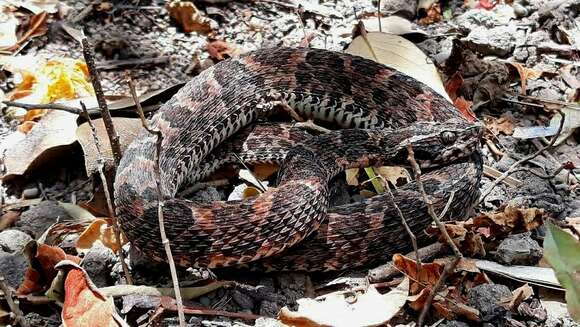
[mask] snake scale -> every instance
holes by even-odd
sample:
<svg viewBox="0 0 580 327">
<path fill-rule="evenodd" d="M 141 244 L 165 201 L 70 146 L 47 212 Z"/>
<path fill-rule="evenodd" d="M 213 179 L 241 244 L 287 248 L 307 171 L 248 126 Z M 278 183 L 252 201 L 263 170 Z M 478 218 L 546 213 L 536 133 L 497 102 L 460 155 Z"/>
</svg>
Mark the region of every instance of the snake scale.
<svg viewBox="0 0 580 327">
<path fill-rule="evenodd" d="M 346 168 L 379 165 L 407 165 L 407 144 L 412 144 L 418 162 L 425 168 L 439 167 L 423 176 L 425 188 L 439 213 L 448 204 L 447 218 L 462 217 L 477 197 L 482 168 L 478 145 L 482 132 L 482 126 L 470 123 L 444 98 L 422 83 L 393 69 L 364 58 L 318 49 L 296 48 L 277 48 L 260 50 L 216 64 L 191 80 L 152 117 L 151 124 L 164 135 L 159 159 L 165 228 L 177 265 L 216 268 L 244 264 L 256 264 L 269 269 L 319 271 L 344 269 L 372 263 L 408 247 L 409 242 L 394 204 L 400 208 L 412 230 L 423 240 L 422 231 L 431 221 L 415 182 L 393 191 L 393 198 L 386 195 L 375 196 L 363 202 L 328 208 L 330 179 Z M 200 178 L 211 164 L 204 161 L 212 156 L 220 156 L 220 144 L 243 128 L 272 113 L 278 103 L 287 104 L 304 117 L 330 123 L 345 129 L 318 136 L 289 150 L 278 176 L 279 185 L 256 197 L 241 201 L 198 203 L 174 197 L 180 186 L 187 180 Z M 134 246 L 156 261 L 166 261 L 160 237 L 157 215 L 158 194 L 155 173 L 156 137 L 144 131 L 126 150 L 117 171 L 115 182 L 115 203 L 123 231 Z"/>
</svg>

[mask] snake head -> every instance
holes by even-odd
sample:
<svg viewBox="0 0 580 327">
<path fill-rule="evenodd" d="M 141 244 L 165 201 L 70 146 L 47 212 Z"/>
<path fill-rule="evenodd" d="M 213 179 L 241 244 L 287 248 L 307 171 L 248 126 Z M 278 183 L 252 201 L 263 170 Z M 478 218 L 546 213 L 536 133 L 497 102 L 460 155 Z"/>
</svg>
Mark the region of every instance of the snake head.
<svg viewBox="0 0 580 327">
<path fill-rule="evenodd" d="M 426 168 L 444 165 L 449 163 L 469 156 L 479 149 L 479 143 L 482 137 L 485 127 L 481 124 L 475 124 L 455 119 L 444 122 L 418 122 L 406 128 L 411 130 L 413 135 L 400 145 L 406 146 L 411 145 L 414 152 L 414 156 L 418 163 L 422 168 Z"/>
</svg>

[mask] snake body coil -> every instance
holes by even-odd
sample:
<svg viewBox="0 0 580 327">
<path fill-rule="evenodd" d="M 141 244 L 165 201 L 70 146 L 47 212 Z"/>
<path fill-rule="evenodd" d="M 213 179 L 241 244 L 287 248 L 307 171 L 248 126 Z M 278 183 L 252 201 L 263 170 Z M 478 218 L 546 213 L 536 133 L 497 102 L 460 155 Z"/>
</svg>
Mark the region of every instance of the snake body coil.
<svg viewBox="0 0 580 327">
<path fill-rule="evenodd" d="M 164 199 L 165 227 L 176 263 L 183 266 L 224 267 L 268 258 L 262 264 L 275 269 L 324 270 L 342 269 L 372 262 L 406 246 L 405 234 L 390 198 L 376 197 L 363 203 L 334 208 L 328 212 L 328 180 L 345 168 L 381 164 L 406 164 L 406 144 L 412 144 L 418 160 L 425 166 L 446 164 L 474 153 L 469 160 L 463 160 L 425 175 L 425 185 L 437 208 L 442 209 L 449 195 L 453 194 L 449 212 L 451 218 L 463 214 L 476 197 L 481 171 L 481 161 L 475 149 L 482 128 L 468 123 L 448 101 L 420 82 L 383 65 L 358 57 L 323 50 L 282 48 L 260 50 L 235 59 L 222 62 L 198 75 L 165 104 L 152 119 L 152 125 L 163 133 L 162 150 L 160 154 L 161 187 Z M 200 167 L 208 154 L 227 138 L 271 111 L 274 103 L 281 101 L 290 105 L 302 116 L 332 123 L 344 128 L 358 128 L 324 135 L 291 150 L 280 173 L 280 186 L 252 199 L 240 202 L 195 203 L 173 197 L 182 183 Z M 122 228 L 132 244 L 157 261 L 165 260 L 157 218 L 157 184 L 155 176 L 156 138 L 144 131 L 125 151 L 115 179 L 115 201 Z M 418 232 L 429 224 L 430 220 L 414 183 L 394 193 L 394 202 L 401 208 L 413 230 Z M 269 258 L 283 253 L 280 258 Z"/>
</svg>

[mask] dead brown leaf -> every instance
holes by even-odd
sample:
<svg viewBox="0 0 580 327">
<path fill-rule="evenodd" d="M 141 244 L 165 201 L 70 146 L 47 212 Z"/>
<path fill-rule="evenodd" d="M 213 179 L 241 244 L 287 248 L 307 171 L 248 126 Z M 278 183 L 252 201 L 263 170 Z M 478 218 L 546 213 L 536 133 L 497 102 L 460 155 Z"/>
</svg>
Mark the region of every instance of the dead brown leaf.
<svg viewBox="0 0 580 327">
<path fill-rule="evenodd" d="M 441 21 L 443 17 L 442 14 L 441 7 L 439 3 L 440 2 L 434 2 L 426 11 L 426 16 L 418 20 L 419 24 L 424 25 L 428 25 L 437 22 Z"/>
<path fill-rule="evenodd" d="M 240 49 L 224 41 L 216 40 L 208 43 L 206 47 L 210 57 L 215 59 L 219 61 L 233 57 L 237 57 L 241 53 Z"/>
<path fill-rule="evenodd" d="M 211 22 L 207 17 L 203 16 L 193 3 L 194 2 L 175 0 L 168 3 L 166 7 L 172 19 L 174 19 L 183 29 L 187 33 L 195 32 L 207 34 L 212 31 Z"/>
<path fill-rule="evenodd" d="M 510 233 L 519 233 L 533 230 L 543 224 L 544 218 L 544 210 L 536 208 L 521 208 L 510 206 L 506 206 L 501 212 L 483 213 L 473 219 L 471 227 L 479 228 L 482 227 L 490 227 L 490 235 L 497 238 Z"/>
<path fill-rule="evenodd" d="M 17 295 L 25 295 L 41 291 L 49 287 L 52 281 L 58 273 L 54 267 L 60 261 L 65 259 L 80 263 L 80 258 L 67 254 L 61 249 L 59 247 L 40 244 L 35 241 L 31 241 L 24 249 L 29 261 L 29 267 L 25 274 L 25 278 L 17 291 Z"/>
<path fill-rule="evenodd" d="M 503 133 L 505 135 L 512 135 L 514 131 L 515 127 L 514 122 L 511 116 L 503 115 L 499 118 L 495 118 L 490 116 L 484 116 L 484 121 L 487 127 L 495 134 Z"/>
<path fill-rule="evenodd" d="M 542 76 L 543 72 L 541 71 L 534 70 L 526 67 L 519 63 L 515 62 L 507 62 L 516 69 L 518 73 L 520 80 L 521 85 L 521 89 L 520 94 L 525 94 L 526 93 L 527 83 L 528 80 L 534 80 Z"/>
<path fill-rule="evenodd" d="M 528 299 L 535 294 L 533 290 L 527 283 L 512 291 L 512 295 L 511 298 L 505 299 L 504 303 L 506 303 L 506 307 L 513 312 L 517 312 L 517 309 L 520 304 Z"/>
</svg>

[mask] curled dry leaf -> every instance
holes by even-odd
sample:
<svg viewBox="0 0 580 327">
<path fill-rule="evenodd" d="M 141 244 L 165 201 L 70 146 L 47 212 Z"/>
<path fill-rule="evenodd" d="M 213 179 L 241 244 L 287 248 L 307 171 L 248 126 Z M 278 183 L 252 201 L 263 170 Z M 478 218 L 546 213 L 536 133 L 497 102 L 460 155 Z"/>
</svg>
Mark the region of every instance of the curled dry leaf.
<svg viewBox="0 0 580 327">
<path fill-rule="evenodd" d="M 67 254 L 61 249 L 55 246 L 51 246 L 43 244 L 39 244 L 35 241 L 31 241 L 26 245 L 25 252 L 29 261 L 29 267 L 25 274 L 25 278 L 17 291 L 17 295 L 25 295 L 41 291 L 49 287 L 51 282 L 57 276 L 57 270 L 54 268 L 57 263 L 63 260 L 70 260 L 77 263 L 80 263 L 80 258 Z"/>
<path fill-rule="evenodd" d="M 175 0 L 168 3 L 166 7 L 172 19 L 174 19 L 183 29 L 187 33 L 196 32 L 205 34 L 212 31 L 211 22 L 208 18 L 203 16 L 191 1 L 183 1 Z"/>
<path fill-rule="evenodd" d="M 420 270 L 416 269 L 418 268 L 416 261 L 399 254 L 395 254 L 393 257 L 393 264 L 406 275 L 410 277 L 410 279 L 414 281 L 410 288 L 411 293 L 416 294 L 418 290 L 424 288 L 424 286 L 433 287 L 440 277 L 444 266 L 437 263 L 423 263 Z"/>
<path fill-rule="evenodd" d="M 121 232 L 121 242 L 117 242 L 116 234 L 111 219 L 104 219 L 100 218 L 93 221 L 81 234 L 77 240 L 76 245 L 77 249 L 89 249 L 97 242 L 109 248 L 116 253 L 119 249 L 119 243 L 122 246 L 128 242 Z"/>
<path fill-rule="evenodd" d="M 278 316 L 282 323 L 291 326 L 372 326 L 381 325 L 389 321 L 404 305 L 407 299 L 409 288 L 409 279 L 405 278 L 396 288 L 385 294 L 380 294 L 372 285 L 362 294 L 356 294 L 341 292 L 335 292 L 319 297 L 316 299 L 304 298 L 297 300 L 299 306 L 296 312 L 291 311 L 286 307 L 282 308 Z"/>
<path fill-rule="evenodd" d="M 531 69 L 526 67 L 519 63 L 515 62 L 508 62 L 510 65 L 516 69 L 519 76 L 520 81 L 521 85 L 521 89 L 520 93 L 522 94 L 526 94 L 527 85 L 527 81 L 529 80 L 533 80 L 537 79 L 542 76 L 544 72 Z"/>
<path fill-rule="evenodd" d="M 128 326 L 121 317 L 117 314 L 113 299 L 102 294 L 90 279 L 86 271 L 75 262 L 64 260 L 57 265 L 56 268 L 65 271 L 66 275 L 64 284 L 65 298 L 62 313 L 63 326 L 68 327 L 84 326 L 109 327 Z"/>
</svg>

